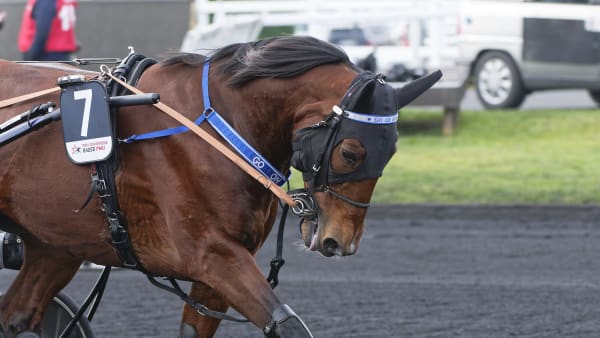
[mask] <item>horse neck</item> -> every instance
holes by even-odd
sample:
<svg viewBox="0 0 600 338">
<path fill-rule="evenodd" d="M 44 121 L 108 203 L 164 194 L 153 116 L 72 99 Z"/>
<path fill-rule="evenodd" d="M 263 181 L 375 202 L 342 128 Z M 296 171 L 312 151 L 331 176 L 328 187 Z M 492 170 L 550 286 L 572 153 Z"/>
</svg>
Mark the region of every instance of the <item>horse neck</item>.
<svg viewBox="0 0 600 338">
<path fill-rule="evenodd" d="M 281 170 L 287 170 L 289 166 L 289 161 L 292 151 L 292 142 L 294 131 L 322 120 L 340 100 L 352 79 L 356 76 L 356 72 L 346 65 L 328 65 L 318 67 L 300 76 L 289 79 L 276 79 L 266 78 L 254 80 L 241 88 L 233 89 L 226 86 L 224 79 L 218 79 L 211 84 L 211 102 L 215 109 L 231 121 L 235 129 L 242 135 Z M 212 88 L 218 88 L 215 92 Z"/>
<path fill-rule="evenodd" d="M 227 120 L 238 133 L 274 166 L 280 170 L 287 170 L 289 164 L 287 159 L 291 149 L 291 144 L 288 139 L 292 132 L 291 118 L 284 99 L 279 91 L 273 90 L 272 85 L 269 81 L 257 81 L 251 85 L 247 85 L 242 88 L 228 88 L 223 80 L 218 80 L 210 85 L 210 94 L 212 108 Z"/>
<path fill-rule="evenodd" d="M 335 65 L 328 65 L 317 67 L 300 77 L 299 88 L 293 91 L 296 94 L 291 97 L 297 101 L 293 115 L 293 131 L 304 128 L 322 121 L 325 117 L 331 113 L 333 106 L 340 102 L 351 82 L 356 77 L 357 72 L 349 66 L 344 64 L 339 64 Z"/>
</svg>

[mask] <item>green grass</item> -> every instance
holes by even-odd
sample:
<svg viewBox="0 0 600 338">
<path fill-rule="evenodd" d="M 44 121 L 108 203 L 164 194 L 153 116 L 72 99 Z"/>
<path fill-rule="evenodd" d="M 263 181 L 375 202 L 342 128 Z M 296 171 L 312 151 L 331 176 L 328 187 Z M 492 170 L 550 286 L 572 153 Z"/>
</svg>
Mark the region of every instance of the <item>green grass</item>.
<svg viewBox="0 0 600 338">
<path fill-rule="evenodd" d="M 400 136 L 398 143 L 398 150 L 386 168 L 377 185 L 372 202 L 377 203 L 439 203 L 462 204 L 480 203 L 499 204 L 600 204 L 600 110 L 590 110 L 556 111 L 558 110 L 461 112 L 457 130 L 454 136 L 444 138 L 441 134 L 441 111 L 402 111 L 398 127 Z M 302 187 L 300 172 L 295 172 L 292 178 L 292 188 Z"/>
<path fill-rule="evenodd" d="M 400 120 L 398 149 L 379 182 L 373 197 L 373 203 L 451 203 L 462 204 L 473 203 L 528 204 L 600 204 L 600 111 L 594 110 L 560 111 L 510 111 L 462 112 L 456 134 L 450 138 L 441 136 L 441 113 L 429 111 L 402 111 Z"/>
</svg>

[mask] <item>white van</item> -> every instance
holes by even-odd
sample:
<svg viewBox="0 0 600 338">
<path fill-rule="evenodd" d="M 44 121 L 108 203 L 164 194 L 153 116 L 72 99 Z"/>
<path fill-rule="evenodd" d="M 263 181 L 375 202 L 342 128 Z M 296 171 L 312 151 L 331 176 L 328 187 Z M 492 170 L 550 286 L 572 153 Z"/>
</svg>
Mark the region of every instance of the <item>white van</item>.
<svg viewBox="0 0 600 338">
<path fill-rule="evenodd" d="M 518 107 L 528 93 L 538 90 L 553 89 L 580 88 L 587 89 L 595 101 L 600 104 L 600 0 L 511 0 L 497 1 L 475 0 L 461 0 L 460 8 L 458 44 L 459 62 L 468 64 L 478 96 L 484 106 L 491 109 L 510 108 Z"/>
</svg>

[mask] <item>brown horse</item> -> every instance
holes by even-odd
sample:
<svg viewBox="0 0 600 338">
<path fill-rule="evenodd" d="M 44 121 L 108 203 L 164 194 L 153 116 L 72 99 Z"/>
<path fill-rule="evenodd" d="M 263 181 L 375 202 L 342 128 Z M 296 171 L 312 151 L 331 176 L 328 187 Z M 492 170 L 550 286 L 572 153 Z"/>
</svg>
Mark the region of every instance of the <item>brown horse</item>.
<svg viewBox="0 0 600 338">
<path fill-rule="evenodd" d="M 191 132 L 120 145 L 116 183 L 120 205 L 129 225 L 130 238 L 137 257 L 144 270 L 154 275 L 194 281 L 190 296 L 213 310 L 224 311 L 231 306 L 272 337 L 310 337 L 298 318 L 285 311 L 256 264 L 254 256 L 271 230 L 278 208 L 278 199 L 260 184 Z M 287 172 L 292 163 L 304 171 L 306 184 L 318 205 L 318 215 L 307 217 L 302 227 L 302 236 L 307 246 L 327 256 L 353 254 L 358 248 L 367 206 L 379 175 L 395 149 L 395 126 L 372 142 L 376 148 L 368 148 L 369 141 L 351 130 L 341 139 L 342 129 L 328 141 L 331 145 L 323 156 L 322 166 L 328 170 L 324 178 L 312 179 L 307 147 L 292 147 L 296 132 L 326 119 L 360 73 L 343 52 L 329 44 L 312 38 L 282 37 L 226 47 L 212 54 L 209 81 L 211 106 L 250 144 L 281 172 Z M 24 332 L 40 333 L 40 324 L 50 300 L 73 278 L 83 260 L 110 266 L 122 266 L 123 262 L 113 246 L 98 197 L 85 209 L 73 214 L 89 192 L 91 167 L 72 164 L 65 155 L 61 123 L 54 123 L 0 148 L 0 229 L 19 234 L 25 243 L 24 263 L 15 280 L 0 301 L 0 335 L 12 337 Z M 203 103 L 201 86 L 205 57 L 185 53 L 148 68 L 137 85 L 142 91 L 159 93 L 163 102 L 193 120 L 202 112 Z M 0 61 L 0 100 L 52 87 L 58 77 L 75 71 L 43 68 Z M 177 126 L 175 122 L 151 106 L 121 108 L 117 120 L 117 138 Z M 220 323 L 219 319 L 201 316 L 187 304 L 183 311 L 181 337 L 212 337 Z M 375 87 L 380 86 L 387 94 L 382 110 L 397 111 L 396 98 L 388 96 L 391 88 L 378 77 L 361 95 L 361 103 L 354 106 L 373 107 Z M 28 109 L 35 103 L 58 102 L 57 96 L 47 95 L 38 99 L 0 109 L 0 122 Z M 205 123 L 200 127 L 219 138 L 213 129 Z M 318 137 L 313 145 L 324 141 Z"/>
</svg>

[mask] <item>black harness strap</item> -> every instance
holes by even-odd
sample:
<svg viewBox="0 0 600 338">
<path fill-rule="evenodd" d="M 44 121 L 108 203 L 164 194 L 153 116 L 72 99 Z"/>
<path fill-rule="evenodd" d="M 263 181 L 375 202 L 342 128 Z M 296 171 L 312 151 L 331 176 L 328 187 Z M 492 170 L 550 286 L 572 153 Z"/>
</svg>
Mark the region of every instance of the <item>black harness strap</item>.
<svg viewBox="0 0 600 338">
<path fill-rule="evenodd" d="M 285 260 L 283 258 L 283 239 L 285 224 L 289 209 L 289 205 L 285 204 L 282 207 L 282 213 L 280 219 L 277 236 L 276 249 L 276 253 L 275 257 L 271 261 L 270 266 L 270 270 L 267 279 L 272 289 L 273 289 L 279 284 L 278 275 L 280 268 L 285 264 Z"/>
<path fill-rule="evenodd" d="M 129 234 L 127 222 L 120 208 L 118 200 L 115 178 L 115 172 L 119 169 L 118 149 L 115 149 L 113 155 L 107 160 L 96 164 L 96 168 L 98 180 L 96 188 L 100 196 L 107 221 L 113 245 L 122 261 L 124 266 L 145 272 L 134 251 Z M 127 56 L 115 69 L 113 73 L 116 77 L 125 79 L 129 82 L 137 82 L 143 71 L 148 67 L 156 63 L 156 60 L 144 61 L 149 59 L 144 56 L 132 53 Z M 110 96 L 117 96 L 127 91 L 115 82 L 109 81 L 107 85 Z M 116 130 L 116 116 L 118 111 L 118 107 L 111 107 L 111 118 L 113 125 L 113 130 Z M 144 63 L 144 68 L 135 66 Z M 130 75 L 130 73 L 135 73 L 135 77 Z M 130 72 L 135 68 L 136 72 Z M 114 135 L 118 135 L 115 131 Z"/>
<path fill-rule="evenodd" d="M 59 337 L 60 338 L 64 338 L 69 337 L 71 331 L 90 305 L 92 306 L 87 316 L 87 320 L 91 321 L 96 311 L 104 292 L 108 279 L 111 270 L 111 266 L 106 266 L 97 281 L 93 288 L 84 302 L 81 306 L 78 311 L 69 322 L 67 326 L 64 328 Z"/>
<path fill-rule="evenodd" d="M 80 209 L 74 211 L 77 212 L 86 206 L 95 192 L 99 194 L 107 221 L 112 242 L 124 266 L 147 273 L 139 261 L 134 251 L 129 235 L 127 222 L 119 207 L 115 178 L 115 173 L 118 169 L 118 149 L 115 149 L 110 158 L 105 161 L 92 164 L 91 185 L 91 191 Z M 77 313 L 61 333 L 60 338 L 68 337 L 73 328 L 87 309 L 91 305 L 87 320 L 91 320 L 101 300 L 112 268 L 107 265 L 92 290 Z M 117 77 L 125 78 L 133 66 L 140 61 L 146 59 L 143 55 L 135 54 L 129 54 L 114 71 Z M 125 90 L 115 83 L 108 83 L 107 88 L 110 96 L 117 96 Z M 117 108 L 112 106 L 110 110 L 113 131 L 116 130 L 116 120 Z M 143 70 L 138 72 L 138 77 L 129 80 L 137 81 Z M 146 62 L 147 67 L 157 62 L 152 60 L 154 62 Z"/>
<path fill-rule="evenodd" d="M 107 161 L 97 164 L 97 170 L 99 179 L 98 190 L 107 221 L 113 245 L 117 251 L 125 267 L 144 271 L 134 251 L 129 234 L 127 222 L 120 209 L 116 192 L 115 175 L 115 163 L 112 161 Z"/>
<path fill-rule="evenodd" d="M 200 315 L 218 319 L 231 321 L 238 322 L 249 322 L 249 319 L 229 315 L 221 312 L 212 310 L 202 304 L 195 301 L 180 288 L 176 280 L 172 278 L 167 279 L 171 284 L 171 286 L 162 283 L 156 280 L 156 277 L 146 273 L 147 278 L 151 283 L 159 288 L 174 294 L 199 313 Z"/>
<path fill-rule="evenodd" d="M 157 61 L 151 58 L 144 58 L 135 64 L 128 78 L 128 79 L 127 83 L 133 86 L 135 86 L 139 80 L 139 79 L 145 70 L 149 67 L 157 63 Z"/>
<path fill-rule="evenodd" d="M 114 246 L 125 267 L 131 268 L 145 272 L 134 251 L 129 234 L 127 222 L 120 208 L 118 200 L 115 178 L 115 174 L 119 167 L 118 149 L 116 149 L 108 160 L 96 163 L 92 171 L 92 190 L 99 194 L 106 217 L 113 246 Z M 131 53 L 116 67 L 113 73 L 116 77 L 124 79 L 129 83 L 137 83 L 143 71 L 157 62 L 140 54 Z M 108 81 L 107 85 L 107 89 L 111 97 L 118 96 L 124 93 L 126 89 L 122 87 L 117 83 L 113 81 Z M 116 116 L 118 112 L 118 107 L 110 107 L 111 115 L 112 127 L 116 132 Z M 88 196 L 81 209 L 87 205 L 91 196 Z M 118 146 L 118 141 L 114 143 Z M 115 131 L 114 135 L 118 135 Z"/>
</svg>

